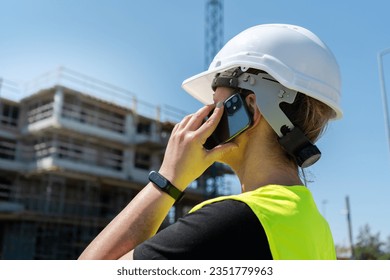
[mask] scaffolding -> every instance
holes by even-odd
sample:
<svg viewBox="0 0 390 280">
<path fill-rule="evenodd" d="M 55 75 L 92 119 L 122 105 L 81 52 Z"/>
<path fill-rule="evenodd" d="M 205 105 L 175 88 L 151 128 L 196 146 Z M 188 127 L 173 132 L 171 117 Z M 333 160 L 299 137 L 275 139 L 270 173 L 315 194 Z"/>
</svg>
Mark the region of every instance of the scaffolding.
<svg viewBox="0 0 390 280">
<path fill-rule="evenodd" d="M 0 97 L 0 259 L 75 259 L 87 245 L 103 228 L 146 184 L 149 171 L 160 167 L 165 148 L 174 124 L 184 116 L 185 112 L 166 106 L 153 106 L 138 100 L 131 92 L 65 68 L 61 68 L 43 75 L 33 82 L 21 85 L 7 80 L 1 79 Z M 229 190 L 218 187 L 225 186 L 224 175 L 231 172 L 225 165 L 218 165 L 191 184 L 184 199 L 170 211 L 162 227 L 169 225 L 200 201 L 218 194 L 217 189 L 223 194 L 228 194 Z M 147 110 L 142 110 L 142 105 L 146 105 Z M 212 183 L 209 179 L 212 171 Z"/>
</svg>

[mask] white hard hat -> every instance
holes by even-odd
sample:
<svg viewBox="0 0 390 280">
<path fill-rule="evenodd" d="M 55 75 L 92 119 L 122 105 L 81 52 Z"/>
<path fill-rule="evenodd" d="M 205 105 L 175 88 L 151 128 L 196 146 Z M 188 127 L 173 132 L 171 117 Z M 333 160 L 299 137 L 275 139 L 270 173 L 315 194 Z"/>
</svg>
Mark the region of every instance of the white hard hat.
<svg viewBox="0 0 390 280">
<path fill-rule="evenodd" d="M 208 70 L 185 80 L 182 85 L 183 89 L 200 101 L 205 104 L 213 103 L 211 84 L 216 74 L 239 66 L 244 71 L 252 68 L 265 71 L 285 87 L 301 92 L 326 104 L 335 111 L 335 118 L 342 118 L 342 111 L 340 107 L 341 85 L 340 70 L 335 58 L 330 50 L 317 36 L 307 29 L 298 26 L 283 24 L 266 24 L 252 27 L 240 33 L 227 42 L 212 61 Z"/>
</svg>

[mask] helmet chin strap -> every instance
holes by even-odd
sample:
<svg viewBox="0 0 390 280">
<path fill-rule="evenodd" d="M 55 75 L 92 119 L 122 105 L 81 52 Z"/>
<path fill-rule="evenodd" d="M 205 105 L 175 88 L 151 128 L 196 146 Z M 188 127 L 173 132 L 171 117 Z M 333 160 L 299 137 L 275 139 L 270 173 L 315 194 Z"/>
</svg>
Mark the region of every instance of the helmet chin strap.
<svg viewBox="0 0 390 280">
<path fill-rule="evenodd" d="M 279 105 L 284 102 L 291 104 L 293 103 L 298 92 L 285 87 L 273 79 L 270 75 L 263 73 L 254 74 L 243 72 L 239 66 L 231 71 L 222 73 L 216 76 L 212 84 L 213 89 L 220 86 L 246 89 L 256 93 L 256 97 L 259 101 L 257 102 L 261 112 L 264 117 L 278 136 L 280 145 L 292 156 L 300 167 L 305 168 L 310 166 L 319 160 L 321 153 L 318 148 L 314 145 L 298 127 L 295 127 L 289 119 L 281 109 Z"/>
</svg>

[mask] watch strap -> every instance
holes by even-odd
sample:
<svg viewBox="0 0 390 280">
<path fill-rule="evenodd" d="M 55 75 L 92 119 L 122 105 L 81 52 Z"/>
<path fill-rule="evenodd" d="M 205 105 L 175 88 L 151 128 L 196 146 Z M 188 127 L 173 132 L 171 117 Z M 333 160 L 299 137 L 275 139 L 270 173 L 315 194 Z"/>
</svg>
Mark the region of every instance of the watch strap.
<svg viewBox="0 0 390 280">
<path fill-rule="evenodd" d="M 172 197 L 176 202 L 180 201 L 183 195 L 183 192 L 178 189 L 167 179 L 164 176 L 159 173 L 155 171 L 151 171 L 149 174 L 149 178 L 150 182 L 151 182 L 161 190 L 163 191 Z"/>
</svg>

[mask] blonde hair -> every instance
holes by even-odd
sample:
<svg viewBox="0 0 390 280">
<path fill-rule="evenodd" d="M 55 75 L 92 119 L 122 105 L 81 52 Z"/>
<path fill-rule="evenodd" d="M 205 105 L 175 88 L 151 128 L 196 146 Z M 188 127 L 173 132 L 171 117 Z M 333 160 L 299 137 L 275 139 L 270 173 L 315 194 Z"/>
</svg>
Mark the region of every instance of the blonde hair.
<svg viewBox="0 0 390 280">
<path fill-rule="evenodd" d="M 311 142 L 315 143 L 322 135 L 325 130 L 330 119 L 334 118 L 335 112 L 330 107 L 321 102 L 302 93 L 298 93 L 295 100 L 292 104 L 284 103 L 280 104 L 281 108 L 293 124 L 299 128 L 309 139 Z M 293 157 L 285 152 L 286 157 L 291 161 L 295 161 Z"/>
<path fill-rule="evenodd" d="M 301 93 L 298 93 L 295 100 L 293 104 L 281 105 L 281 108 L 289 118 L 294 125 L 300 128 L 303 132 L 313 143 L 317 141 L 320 137 L 326 128 L 329 120 L 335 116 L 335 112 L 328 106 L 322 102 Z"/>
</svg>

